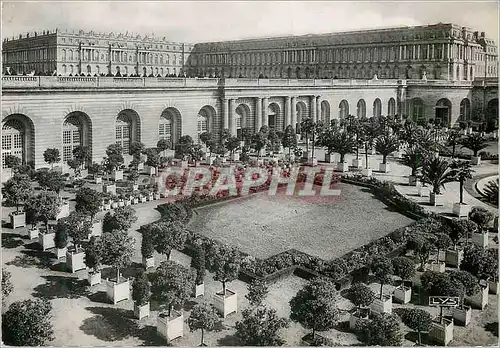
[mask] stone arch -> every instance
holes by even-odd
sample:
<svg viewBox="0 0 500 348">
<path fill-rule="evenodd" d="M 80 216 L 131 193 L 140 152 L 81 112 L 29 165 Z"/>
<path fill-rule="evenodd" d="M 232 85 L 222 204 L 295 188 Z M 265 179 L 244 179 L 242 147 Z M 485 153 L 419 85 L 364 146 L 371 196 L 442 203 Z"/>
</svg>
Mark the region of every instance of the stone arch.
<svg viewBox="0 0 500 348">
<path fill-rule="evenodd" d="M 320 102 L 320 111 L 321 119 L 324 123 L 325 125 L 329 125 L 330 121 L 330 105 L 328 101 L 324 100 Z"/>
<path fill-rule="evenodd" d="M 357 104 L 357 117 L 358 119 L 365 118 L 366 116 L 366 104 L 364 100 L 365 99 L 360 99 Z"/>
<path fill-rule="evenodd" d="M 406 79 L 412 79 L 413 77 L 413 68 L 411 66 L 407 66 L 405 70 Z"/>
<path fill-rule="evenodd" d="M 204 105 L 199 111 L 197 117 L 197 137 L 196 141 L 199 143 L 201 142 L 199 137 L 201 133 L 207 132 L 214 133 L 214 121 L 216 117 L 216 111 L 214 107 L 210 105 Z"/>
<path fill-rule="evenodd" d="M 424 104 L 421 98 L 413 98 L 410 102 L 410 111 L 411 119 L 415 122 L 420 122 L 424 120 L 425 119 L 424 110 Z"/>
<path fill-rule="evenodd" d="M 296 133 L 300 133 L 300 125 L 302 121 L 308 117 L 306 104 L 302 101 L 297 101 L 296 106 L 296 111 L 295 109 L 296 115 L 297 124 L 295 125 Z"/>
<path fill-rule="evenodd" d="M 295 76 L 296 74 L 296 79 L 300 79 L 301 77 L 301 71 L 300 67 L 297 67 L 295 71 L 296 72 Z"/>
<path fill-rule="evenodd" d="M 498 110 L 499 102 L 498 98 L 495 98 L 488 101 L 486 112 L 486 116 L 487 128 L 497 129 L 498 128 L 499 120 L 499 112 Z"/>
<path fill-rule="evenodd" d="M 396 113 L 396 102 L 394 98 L 390 98 L 388 102 L 388 116 L 390 116 L 394 117 Z"/>
<path fill-rule="evenodd" d="M 349 102 L 348 104 L 347 100 L 342 100 L 339 105 L 339 119 L 345 119 L 349 114 Z"/>
<path fill-rule="evenodd" d="M 460 110 L 459 121 L 464 122 L 466 122 L 470 120 L 471 116 L 470 101 L 468 98 L 465 98 L 461 101 L 460 106 Z"/>
<path fill-rule="evenodd" d="M 167 107 L 162 113 L 159 120 L 159 138 L 169 140 L 173 148 L 179 139 L 182 135 L 182 118 L 181 114 L 177 108 L 173 107 Z"/>
<path fill-rule="evenodd" d="M 382 104 L 380 99 L 378 98 L 376 98 L 373 103 L 373 116 L 379 118 L 381 115 L 382 117 Z"/>
<path fill-rule="evenodd" d="M 236 131 L 236 135 L 241 141 L 242 139 L 243 133 L 243 129 L 246 128 L 250 128 L 250 120 L 251 112 L 250 108 L 247 104 L 243 103 L 241 103 L 236 107 L 235 112 L 235 120 L 236 125 L 235 127 Z"/>
<path fill-rule="evenodd" d="M 141 121 L 140 117 L 136 111 L 132 109 L 124 109 L 118 113 L 118 115 L 115 121 L 115 138 L 116 142 L 123 146 L 122 147 L 125 154 L 128 154 L 130 150 L 130 144 L 137 141 L 137 142 L 141 142 Z"/>
<path fill-rule="evenodd" d="M 451 122 L 452 108 L 452 104 L 450 100 L 446 98 L 443 98 L 438 100 L 436 104 L 435 111 L 435 122 L 439 122 L 444 126 L 448 126 Z"/>
<path fill-rule="evenodd" d="M 270 128 L 274 128 L 275 130 L 279 130 L 280 122 L 280 115 L 281 109 L 279 105 L 275 102 L 271 102 L 268 107 L 267 120 L 267 124 Z"/>
<path fill-rule="evenodd" d="M 68 114 L 63 121 L 62 138 L 62 146 L 61 159 L 64 165 L 68 160 L 73 158 L 73 151 L 77 146 L 87 147 L 92 154 L 92 122 L 88 114 L 81 111 L 73 111 Z"/>
<path fill-rule="evenodd" d="M 34 165 L 35 159 L 35 128 L 33 122 L 30 117 L 29 117 L 24 114 L 14 113 L 5 117 L 2 122 L 2 168 L 5 168 L 5 156 L 10 154 L 20 158 L 23 164 Z"/>
</svg>

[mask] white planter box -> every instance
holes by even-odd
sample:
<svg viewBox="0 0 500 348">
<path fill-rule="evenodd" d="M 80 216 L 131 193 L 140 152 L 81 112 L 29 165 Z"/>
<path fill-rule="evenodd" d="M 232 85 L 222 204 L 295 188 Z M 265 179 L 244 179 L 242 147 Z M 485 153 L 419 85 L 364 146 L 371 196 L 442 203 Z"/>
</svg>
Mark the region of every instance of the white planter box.
<svg viewBox="0 0 500 348">
<path fill-rule="evenodd" d="M 488 303 L 488 299 L 489 287 L 487 286 L 485 287 L 481 287 L 481 290 L 476 294 L 472 296 L 466 296 L 466 302 L 468 303 L 474 308 L 483 310 L 486 306 Z"/>
<path fill-rule="evenodd" d="M 94 177 L 94 183 L 97 184 L 101 184 L 102 182 L 102 177 Z"/>
<path fill-rule="evenodd" d="M 488 246 L 489 238 L 489 233 L 487 232 L 483 233 L 473 233 L 471 238 L 473 243 L 480 247 L 485 248 Z"/>
<path fill-rule="evenodd" d="M 145 163 L 141 162 L 139 164 L 138 162 L 137 169 L 139 171 L 144 170 L 144 164 Z"/>
<path fill-rule="evenodd" d="M 124 207 L 125 206 L 125 202 L 123 200 L 119 200 L 121 201 L 118 201 L 118 207 Z"/>
<path fill-rule="evenodd" d="M 68 203 L 64 203 L 60 206 L 60 210 L 59 212 L 55 218 L 55 220 L 59 220 L 60 219 L 68 216 L 69 214 L 69 205 Z"/>
<path fill-rule="evenodd" d="M 112 172 L 112 178 L 114 181 L 123 180 L 123 170 L 116 170 Z"/>
<path fill-rule="evenodd" d="M 477 157 L 473 156 L 472 155 L 471 160 L 472 165 L 480 165 L 481 163 L 481 157 L 479 156 Z"/>
<path fill-rule="evenodd" d="M 85 260 L 85 253 L 82 251 L 77 253 L 73 253 L 73 251 L 67 251 L 66 256 L 66 264 L 69 269 L 72 273 L 74 273 L 79 270 L 86 269 Z"/>
<path fill-rule="evenodd" d="M 92 227 L 91 234 L 90 232 L 89 239 L 93 236 L 101 236 L 102 234 L 102 220 L 98 220 L 94 222 L 93 221 Z"/>
<path fill-rule="evenodd" d="M 227 289 L 226 290 L 226 295 L 224 298 L 222 294 L 214 293 L 214 305 L 217 311 L 225 318 L 232 313 L 237 313 L 237 292 Z"/>
<path fill-rule="evenodd" d="M 442 206 L 444 202 L 444 199 L 442 194 L 436 194 L 432 192 L 430 194 L 430 204 L 433 206 Z"/>
<path fill-rule="evenodd" d="M 105 203 L 103 206 L 104 210 L 110 210 L 111 208 L 111 204 L 109 203 Z"/>
<path fill-rule="evenodd" d="M 59 259 L 65 257 L 67 251 L 67 247 L 65 247 L 60 249 L 55 247 L 54 254 L 58 260 Z"/>
<path fill-rule="evenodd" d="M 102 279 L 101 278 L 101 272 L 99 271 L 100 272 L 95 272 L 93 273 L 89 272 L 88 275 L 88 281 L 90 286 L 101 284 Z"/>
<path fill-rule="evenodd" d="M 154 199 L 154 200 L 158 200 L 161 199 L 161 195 L 158 193 L 156 193 L 153 195 Z"/>
<path fill-rule="evenodd" d="M 349 167 L 347 162 L 338 162 L 337 165 L 337 171 L 342 172 L 347 172 L 349 171 Z"/>
<path fill-rule="evenodd" d="M 371 177 L 373 174 L 373 172 L 371 168 L 364 168 L 362 171 L 362 175 L 367 177 Z"/>
<path fill-rule="evenodd" d="M 445 263 L 450 266 L 459 267 L 462 261 L 463 257 L 463 250 L 457 249 L 458 250 L 448 249 L 445 253 Z"/>
<path fill-rule="evenodd" d="M 15 229 L 21 227 L 25 227 L 26 225 L 26 216 L 25 212 L 21 212 L 23 213 L 15 214 L 13 213 L 9 214 L 10 218 L 10 222 L 13 229 Z"/>
<path fill-rule="evenodd" d="M 55 246 L 55 239 L 54 241 L 55 236 L 55 232 L 49 233 L 47 233 L 39 232 L 39 242 L 43 251 L 45 251 L 48 249 L 54 248 Z"/>
<path fill-rule="evenodd" d="M 112 184 L 113 185 L 103 185 L 103 192 L 108 193 L 115 195 L 116 193 L 116 185 Z"/>
<path fill-rule="evenodd" d="M 149 194 L 147 198 L 148 200 L 149 201 L 153 201 L 154 199 L 153 194 Z"/>
<path fill-rule="evenodd" d="M 114 209 L 116 209 L 118 206 L 118 202 L 112 202 L 111 204 L 111 208 Z"/>
<path fill-rule="evenodd" d="M 310 157 L 309 159 L 308 157 L 307 164 L 310 166 L 316 166 L 318 165 L 318 161 L 316 157 Z"/>
<path fill-rule="evenodd" d="M 200 296 L 203 296 L 205 291 L 205 287 L 204 283 L 196 285 L 195 286 L 194 293 L 194 297 L 196 298 Z"/>
<path fill-rule="evenodd" d="M 467 204 L 454 203 L 453 205 L 453 209 L 452 211 L 455 216 L 462 217 L 467 217 L 469 213 L 471 210 L 471 206 Z"/>
<path fill-rule="evenodd" d="M 394 289 L 393 297 L 400 303 L 405 304 L 411 302 L 412 289 L 413 288 L 400 286 Z"/>
<path fill-rule="evenodd" d="M 175 339 L 183 336 L 183 332 L 184 318 L 183 314 L 173 310 L 172 311 L 173 314 L 177 315 L 176 317 L 172 318 L 158 316 L 157 321 L 157 333 L 168 342 L 169 345 L 171 341 Z"/>
<path fill-rule="evenodd" d="M 358 323 L 360 321 L 369 317 L 369 315 L 363 316 L 361 316 L 357 311 L 353 313 L 350 313 L 349 318 L 349 327 L 351 330 L 355 330 Z"/>
<path fill-rule="evenodd" d="M 353 159 L 352 161 L 352 165 L 354 168 L 361 169 L 363 168 L 363 161 L 360 157 L 360 159 Z"/>
<path fill-rule="evenodd" d="M 395 151 L 397 152 L 393 152 L 392 155 L 394 158 L 402 158 L 402 154 L 401 151 Z"/>
<path fill-rule="evenodd" d="M 462 325 L 466 326 L 470 323 L 471 319 L 472 310 L 469 306 L 466 306 L 462 307 L 457 307 L 453 308 L 453 316 L 454 322 L 457 322 Z"/>
<path fill-rule="evenodd" d="M 439 158 L 440 156 L 440 155 L 439 151 L 435 151 L 437 152 L 434 152 L 434 158 Z"/>
<path fill-rule="evenodd" d="M 142 263 L 145 269 L 151 268 L 155 266 L 155 262 L 154 257 L 152 257 L 146 258 L 142 257 Z"/>
<path fill-rule="evenodd" d="M 205 163 L 207 165 L 213 165 L 216 159 L 216 157 L 212 156 L 207 156 Z"/>
<path fill-rule="evenodd" d="M 376 155 L 376 149 L 374 148 L 370 149 L 372 150 L 368 150 L 370 151 L 369 154 L 374 155 Z"/>
<path fill-rule="evenodd" d="M 181 168 L 184 169 L 188 168 L 188 161 L 181 161 Z M 224 159 L 225 161 L 225 158 Z"/>
<path fill-rule="evenodd" d="M 380 163 L 379 166 L 379 171 L 383 173 L 388 173 L 390 170 L 390 165 L 389 163 L 383 164 L 385 163 Z"/>
<path fill-rule="evenodd" d="M 40 232 L 38 228 L 32 228 L 34 229 L 29 229 L 28 232 L 29 239 L 32 240 L 36 238 L 38 238 Z"/>
<path fill-rule="evenodd" d="M 132 190 L 135 191 L 139 189 L 139 185 L 137 184 L 133 184 L 132 186 Z"/>
<path fill-rule="evenodd" d="M 437 263 L 433 262 L 429 264 L 428 265 L 428 269 L 434 272 L 443 273 L 445 272 L 445 263 L 443 262 L 439 262 Z"/>
<path fill-rule="evenodd" d="M 418 181 L 417 177 L 415 176 L 410 175 L 408 178 L 409 186 L 416 186 Z"/>
<path fill-rule="evenodd" d="M 123 281 L 119 283 L 107 280 L 106 284 L 107 286 L 107 296 L 110 301 L 114 304 L 124 300 L 128 300 L 130 295 L 130 284 L 129 280 Z"/>
<path fill-rule="evenodd" d="M 156 175 L 156 168 L 152 166 L 149 166 L 148 169 L 148 173 L 151 177 L 152 176 Z"/>
<path fill-rule="evenodd" d="M 335 156 L 331 154 L 325 153 L 325 162 L 328 163 L 334 163 L 335 159 Z"/>
<path fill-rule="evenodd" d="M 145 196 L 141 196 L 140 198 L 140 202 L 142 203 L 146 203 L 147 202 L 147 198 Z"/>
<path fill-rule="evenodd" d="M 133 198 L 132 203 L 133 205 L 134 203 L 134 205 L 139 203 L 139 198 Z"/>
<path fill-rule="evenodd" d="M 131 199 L 126 199 L 124 202 L 125 206 L 131 206 L 132 202 L 131 203 Z"/>
<path fill-rule="evenodd" d="M 373 312 L 380 313 L 392 313 L 392 296 L 384 296 L 384 297 L 381 301 L 380 298 L 376 298 L 370 307 Z"/>
<path fill-rule="evenodd" d="M 146 304 L 139 306 L 138 307 L 135 303 L 134 306 L 134 316 L 138 319 L 140 320 L 144 318 L 149 317 L 150 313 L 150 304 L 148 301 Z"/>
<path fill-rule="evenodd" d="M 453 321 L 448 320 L 443 318 L 443 324 L 434 322 L 431 323 L 431 327 L 429 331 L 429 339 L 432 341 L 437 343 L 441 345 L 447 346 L 453 339 L 453 332 L 454 326 Z"/>
<path fill-rule="evenodd" d="M 233 153 L 230 157 L 232 161 L 238 161 L 240 160 L 240 156 L 239 153 Z"/>
<path fill-rule="evenodd" d="M 489 293 L 492 294 L 498 295 L 499 282 L 497 281 L 488 281 L 489 289 Z"/>
</svg>

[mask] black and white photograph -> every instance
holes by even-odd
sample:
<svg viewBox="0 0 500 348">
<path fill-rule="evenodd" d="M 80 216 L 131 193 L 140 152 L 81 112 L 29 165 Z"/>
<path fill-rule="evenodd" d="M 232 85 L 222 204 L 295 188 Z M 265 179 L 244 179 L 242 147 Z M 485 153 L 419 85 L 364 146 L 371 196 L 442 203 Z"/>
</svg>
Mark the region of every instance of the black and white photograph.
<svg viewBox="0 0 500 348">
<path fill-rule="evenodd" d="M 1 346 L 103 347 L 170 346 L 417 346 L 498 347 L 499 253 L 498 227 L 499 169 L 499 1 L 12 1 L 1 1 L 1 188 Z"/>
</svg>

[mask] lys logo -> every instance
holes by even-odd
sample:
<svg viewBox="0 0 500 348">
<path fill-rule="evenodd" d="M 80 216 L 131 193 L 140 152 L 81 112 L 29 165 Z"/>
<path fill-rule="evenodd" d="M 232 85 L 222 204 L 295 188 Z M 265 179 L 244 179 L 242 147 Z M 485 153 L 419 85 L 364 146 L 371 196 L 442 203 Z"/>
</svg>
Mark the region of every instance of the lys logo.
<svg viewBox="0 0 500 348">
<path fill-rule="evenodd" d="M 454 307 L 459 305 L 460 298 L 458 297 L 437 296 L 430 296 L 429 299 L 429 305 L 431 306 L 450 307 Z"/>
</svg>

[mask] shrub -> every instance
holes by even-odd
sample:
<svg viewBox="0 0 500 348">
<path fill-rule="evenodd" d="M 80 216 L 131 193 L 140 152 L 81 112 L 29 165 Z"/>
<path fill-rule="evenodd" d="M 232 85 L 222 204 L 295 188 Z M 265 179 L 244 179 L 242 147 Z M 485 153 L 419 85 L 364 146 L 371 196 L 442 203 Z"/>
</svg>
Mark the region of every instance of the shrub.
<svg viewBox="0 0 500 348">
<path fill-rule="evenodd" d="M 372 304 L 375 299 L 375 295 L 373 291 L 368 287 L 362 283 L 357 283 L 352 285 L 348 292 L 349 300 L 358 308 L 362 307 L 366 307 Z"/>
<path fill-rule="evenodd" d="M 1 281 L 2 295 L 2 303 L 3 303 L 13 290 L 14 288 L 12 283 L 10 279 L 11 279 L 11 273 L 4 268 L 2 268 L 2 277 Z"/>
<path fill-rule="evenodd" d="M 396 257 L 392 259 L 393 270 L 394 270 L 394 275 L 398 276 L 403 280 L 407 280 L 411 279 L 414 275 L 416 271 L 415 268 L 415 263 L 410 258 L 402 256 L 398 257 Z"/>
<path fill-rule="evenodd" d="M 191 260 L 191 267 L 193 267 L 196 271 L 196 277 L 195 284 L 200 285 L 198 284 L 203 284 L 206 271 L 205 262 L 205 252 L 202 246 L 198 244 L 194 244 L 194 254 Z"/>
<path fill-rule="evenodd" d="M 267 284 L 263 281 L 257 280 L 252 281 L 248 286 L 248 294 L 244 296 L 249 302 L 252 307 L 255 307 L 261 305 L 268 293 L 268 289 Z"/>
<path fill-rule="evenodd" d="M 201 330 L 201 342 L 200 346 L 204 346 L 204 331 L 211 331 L 215 329 L 216 325 L 220 323 L 218 316 L 213 306 L 205 303 L 201 303 L 194 306 L 192 310 L 188 319 L 188 325 L 191 331 Z"/>
<path fill-rule="evenodd" d="M 56 248 L 61 249 L 65 248 L 67 246 L 68 242 L 68 235 L 67 226 L 63 221 L 61 218 L 57 223 L 55 230 L 55 235 L 54 240 Z"/>
<path fill-rule="evenodd" d="M 494 218 L 494 214 L 484 208 L 480 207 L 473 207 L 470 213 L 469 214 L 469 219 L 477 224 L 478 227 L 480 232 L 484 232 L 487 228 L 488 226 Z"/>
<path fill-rule="evenodd" d="M 281 346 L 286 342 L 278 335 L 281 329 L 290 327 L 287 319 L 278 317 L 275 309 L 269 309 L 265 307 L 260 307 L 253 310 L 245 309 L 242 314 L 242 320 L 236 323 L 236 336 L 240 343 L 245 346 Z"/>
<path fill-rule="evenodd" d="M 149 302 L 151 296 L 150 287 L 149 281 L 145 272 L 141 271 L 136 277 L 132 285 L 132 298 L 134 302 L 138 307 L 143 305 Z"/>
<path fill-rule="evenodd" d="M 411 330 L 417 331 L 418 335 L 418 344 L 420 345 L 422 344 L 421 337 L 421 332 L 425 332 L 429 331 L 432 322 L 432 318 L 430 313 L 425 310 L 416 308 L 402 308 L 401 318 L 404 324 L 408 326 Z"/>
<path fill-rule="evenodd" d="M 362 334 L 365 338 L 367 345 L 378 346 L 401 346 L 403 339 L 403 335 L 401 331 L 400 322 L 398 318 L 395 314 L 384 313 L 375 315 L 372 319 L 367 322 L 365 326 Z"/>
<path fill-rule="evenodd" d="M 153 238 L 149 229 L 145 229 L 147 230 L 143 230 L 142 237 L 141 247 L 141 251 L 142 257 L 146 258 L 150 258 L 153 256 L 154 250 Z"/>
</svg>

